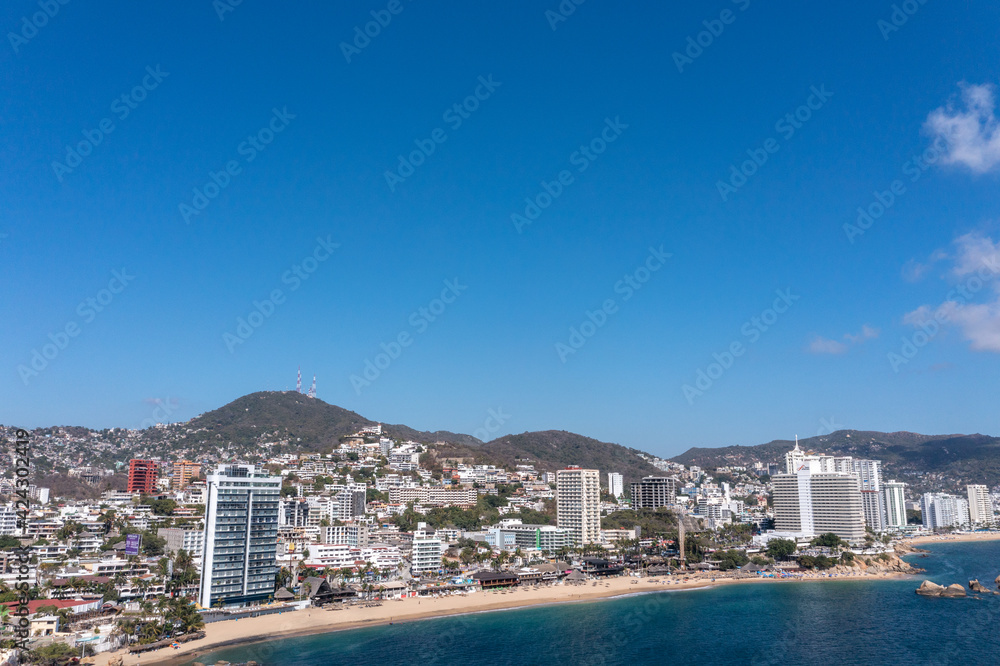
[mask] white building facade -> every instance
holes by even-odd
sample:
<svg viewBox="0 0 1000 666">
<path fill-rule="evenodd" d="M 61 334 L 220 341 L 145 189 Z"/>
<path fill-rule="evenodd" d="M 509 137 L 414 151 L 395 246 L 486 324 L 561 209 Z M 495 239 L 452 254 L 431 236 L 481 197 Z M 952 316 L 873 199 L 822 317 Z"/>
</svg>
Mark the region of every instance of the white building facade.
<svg viewBox="0 0 1000 666">
<path fill-rule="evenodd" d="M 596 543 L 600 541 L 600 475 L 598 470 L 574 467 L 556 471 L 557 526 L 572 531 L 576 544 L 584 544 Z"/>
<path fill-rule="evenodd" d="M 267 601 L 273 594 L 275 585 L 278 523 L 281 479 L 250 464 L 219 465 L 214 473 L 207 476 L 208 501 L 206 507 L 203 566 L 198 600 L 203 607 L 245 605 Z"/>
</svg>

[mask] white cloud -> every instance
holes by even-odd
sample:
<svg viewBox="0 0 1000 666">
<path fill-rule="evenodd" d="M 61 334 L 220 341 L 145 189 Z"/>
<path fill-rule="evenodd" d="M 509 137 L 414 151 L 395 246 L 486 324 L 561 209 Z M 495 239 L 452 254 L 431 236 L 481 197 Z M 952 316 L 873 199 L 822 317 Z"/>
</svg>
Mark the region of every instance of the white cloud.
<svg viewBox="0 0 1000 666">
<path fill-rule="evenodd" d="M 817 354 L 841 354 L 846 353 L 851 345 L 858 344 L 868 339 L 877 338 L 880 332 L 879 330 L 864 323 L 860 333 L 856 334 L 847 333 L 842 336 L 844 342 L 816 335 L 811 339 L 807 348 L 809 352 Z"/>
<path fill-rule="evenodd" d="M 844 338 L 854 345 L 868 339 L 877 338 L 880 332 L 879 330 L 872 327 L 867 324 L 863 324 L 861 332 L 857 335 L 853 335 L 849 333 L 844 335 Z"/>
<path fill-rule="evenodd" d="M 932 319 L 942 326 L 952 326 L 958 329 L 973 351 L 1000 352 L 1000 244 L 988 237 L 973 231 L 954 240 L 955 250 L 949 274 L 956 283 L 944 302 L 934 308 L 925 304 L 903 316 L 903 322 L 914 327 L 925 326 L 925 330 L 936 330 L 936 324 L 932 324 Z M 983 302 L 975 302 L 981 291 L 986 297 Z M 992 292 L 986 289 L 992 286 Z"/>
<path fill-rule="evenodd" d="M 947 253 L 942 250 L 938 250 L 931 254 L 925 263 L 919 262 L 914 259 L 910 259 L 904 266 L 902 270 L 903 279 L 909 282 L 916 282 L 923 278 L 926 273 L 938 262 L 948 258 Z"/>
<path fill-rule="evenodd" d="M 985 266 L 990 267 L 994 273 L 1000 272 L 1000 242 L 994 243 L 991 238 L 973 232 L 964 235 L 953 241 L 957 247 L 955 265 L 952 272 L 957 277 L 961 278 L 978 272 Z"/>
<path fill-rule="evenodd" d="M 848 348 L 847 345 L 838 341 L 816 335 L 812 339 L 809 344 L 808 349 L 811 353 L 822 354 L 841 354 L 846 352 Z"/>
<path fill-rule="evenodd" d="M 925 124 L 925 130 L 937 139 L 943 139 L 946 143 L 946 151 L 942 159 L 943 163 L 964 165 L 976 173 L 985 173 L 1000 163 L 1000 122 L 995 115 L 995 88 L 992 84 L 972 85 L 961 83 L 960 87 L 965 109 L 956 109 L 952 102 L 931 112 Z"/>
</svg>

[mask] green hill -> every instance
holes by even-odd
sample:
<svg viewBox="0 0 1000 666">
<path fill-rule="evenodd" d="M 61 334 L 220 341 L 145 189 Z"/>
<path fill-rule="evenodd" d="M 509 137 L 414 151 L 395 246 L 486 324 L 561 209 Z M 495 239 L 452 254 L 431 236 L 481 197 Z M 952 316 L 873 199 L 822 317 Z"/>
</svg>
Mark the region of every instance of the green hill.
<svg viewBox="0 0 1000 666">
<path fill-rule="evenodd" d="M 604 442 L 577 434 L 564 431 L 549 430 L 502 437 L 488 442 L 481 447 L 484 454 L 499 462 L 509 465 L 520 463 L 534 464 L 539 471 L 555 471 L 570 465 L 598 469 L 601 473 L 602 485 L 607 483 L 607 472 L 622 472 L 626 484 L 637 481 L 644 476 L 663 473 L 640 456 L 640 451 L 613 443 Z"/>
<path fill-rule="evenodd" d="M 318 451 L 331 448 L 343 437 L 377 423 L 356 413 L 297 392 L 257 392 L 239 398 L 224 406 L 201 415 L 184 424 L 172 426 L 184 433 L 175 440 L 177 446 L 195 449 L 219 443 L 231 443 L 238 446 L 251 446 L 262 443 L 287 440 L 291 448 L 312 451 Z M 418 431 L 407 426 L 383 424 L 383 431 L 387 436 L 423 442 L 446 441 L 475 445 L 481 442 L 474 437 L 443 431 L 430 432 Z"/>
</svg>

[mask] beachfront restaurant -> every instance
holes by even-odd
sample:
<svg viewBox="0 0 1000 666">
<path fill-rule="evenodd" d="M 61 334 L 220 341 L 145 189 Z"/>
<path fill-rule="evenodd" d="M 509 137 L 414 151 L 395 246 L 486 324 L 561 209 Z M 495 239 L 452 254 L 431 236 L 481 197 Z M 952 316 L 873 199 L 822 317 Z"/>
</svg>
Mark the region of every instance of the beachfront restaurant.
<svg viewBox="0 0 1000 666">
<path fill-rule="evenodd" d="M 582 563 L 581 570 L 584 574 L 595 576 L 604 576 L 619 575 L 623 572 L 624 567 L 620 565 L 615 565 L 603 558 L 587 557 L 581 560 Z"/>
<path fill-rule="evenodd" d="M 484 571 L 473 574 L 472 578 L 484 589 L 504 588 L 516 586 L 519 582 L 519 577 L 515 574 L 507 572 L 499 572 Z"/>
</svg>

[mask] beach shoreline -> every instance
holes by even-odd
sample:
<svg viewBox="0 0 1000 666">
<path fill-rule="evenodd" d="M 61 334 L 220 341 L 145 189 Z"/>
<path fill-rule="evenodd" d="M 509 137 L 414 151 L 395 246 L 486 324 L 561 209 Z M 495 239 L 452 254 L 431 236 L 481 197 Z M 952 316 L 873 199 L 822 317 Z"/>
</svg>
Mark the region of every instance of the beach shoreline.
<svg viewBox="0 0 1000 666">
<path fill-rule="evenodd" d="M 899 543 L 910 545 L 916 545 L 934 543 L 941 543 L 956 542 L 956 543 L 1000 540 L 1000 531 L 996 532 L 982 532 L 961 534 L 933 535 L 919 536 L 903 540 Z"/>
<path fill-rule="evenodd" d="M 674 591 L 692 591 L 736 584 L 799 583 L 839 581 L 866 581 L 905 578 L 913 574 L 899 573 L 843 574 L 832 576 L 813 574 L 790 578 L 770 578 L 758 577 L 736 578 L 689 577 L 688 581 L 667 577 L 645 578 L 621 577 L 578 585 L 561 585 L 515 588 L 508 592 L 488 591 L 462 595 L 385 601 L 378 607 L 353 607 L 337 611 L 315 608 L 275 615 L 213 623 L 206 626 L 206 637 L 182 645 L 180 649 L 143 654 L 141 658 L 121 651 L 97 655 L 95 664 L 105 666 L 113 658 L 122 656 L 126 665 L 178 666 L 223 648 L 268 643 L 318 634 L 472 614 L 619 598 L 638 594 Z M 280 645 L 261 648 L 261 658 L 267 658 L 279 649 Z"/>
</svg>

